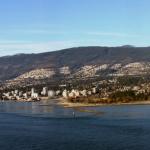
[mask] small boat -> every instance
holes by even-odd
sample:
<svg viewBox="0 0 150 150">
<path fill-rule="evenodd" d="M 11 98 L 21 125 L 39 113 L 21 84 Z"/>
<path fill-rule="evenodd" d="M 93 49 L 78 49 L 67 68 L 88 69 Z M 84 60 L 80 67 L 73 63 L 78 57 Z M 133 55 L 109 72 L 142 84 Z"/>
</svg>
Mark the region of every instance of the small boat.
<svg viewBox="0 0 150 150">
<path fill-rule="evenodd" d="M 75 117 L 75 112 L 73 110 L 73 117 Z"/>
</svg>

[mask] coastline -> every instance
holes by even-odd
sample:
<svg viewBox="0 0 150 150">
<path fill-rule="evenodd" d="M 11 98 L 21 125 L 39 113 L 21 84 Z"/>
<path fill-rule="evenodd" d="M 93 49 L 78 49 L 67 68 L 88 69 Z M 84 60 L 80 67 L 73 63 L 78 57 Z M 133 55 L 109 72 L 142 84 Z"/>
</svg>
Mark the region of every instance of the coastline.
<svg viewBox="0 0 150 150">
<path fill-rule="evenodd" d="M 58 104 L 66 108 L 81 107 L 91 107 L 106 106 L 115 106 L 119 105 L 117 106 L 122 105 L 150 105 L 150 100 L 148 101 L 139 101 L 124 103 L 119 103 L 121 102 L 117 103 L 113 103 L 107 104 L 105 103 L 101 104 L 103 103 L 99 104 L 101 103 L 94 104 L 86 103 L 76 103 L 68 102 L 67 99 L 59 98 L 59 100 Z"/>
<path fill-rule="evenodd" d="M 54 98 L 58 100 L 57 103 L 59 105 L 64 107 L 65 108 L 70 108 L 85 107 L 93 107 L 108 106 L 127 105 L 150 105 L 150 100 L 144 101 L 140 100 L 142 101 L 138 101 L 132 102 L 134 101 L 123 103 L 124 102 L 112 103 L 94 103 L 96 104 L 88 103 L 82 103 L 76 102 L 78 103 L 69 102 L 68 100 L 61 97 L 57 98 Z M 39 101 L 33 100 L 13 100 L 16 102 L 33 102 L 46 101 L 50 99 L 47 97 L 42 97 Z M 13 101 L 11 100 L 1 100 L 1 102 L 6 101 Z"/>
</svg>

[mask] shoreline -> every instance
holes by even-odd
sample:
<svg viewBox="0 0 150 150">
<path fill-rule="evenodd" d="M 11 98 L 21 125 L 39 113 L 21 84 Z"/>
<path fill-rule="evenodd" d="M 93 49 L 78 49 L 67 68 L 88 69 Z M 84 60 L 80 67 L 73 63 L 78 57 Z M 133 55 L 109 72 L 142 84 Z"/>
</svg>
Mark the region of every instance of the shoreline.
<svg viewBox="0 0 150 150">
<path fill-rule="evenodd" d="M 59 105 L 64 107 L 65 108 L 69 108 L 84 107 L 93 107 L 108 106 L 113 106 L 128 105 L 150 105 L 150 100 L 144 101 L 138 101 L 132 102 L 134 101 L 125 103 L 120 102 L 116 103 L 94 103 L 96 104 L 88 103 L 78 103 L 80 102 L 76 103 L 70 102 L 68 100 L 61 97 L 57 97 L 59 98 L 54 98 L 58 100 L 57 103 Z M 7 101 L 22 102 L 37 102 L 51 100 L 47 98 L 49 97 L 42 97 L 41 100 L 38 101 L 34 100 L 29 100 L 31 101 L 27 100 L 1 100 L 1 102 Z"/>
<path fill-rule="evenodd" d="M 128 105 L 150 105 L 150 100 L 148 101 L 140 101 L 125 103 L 111 103 L 109 104 L 105 103 L 101 104 L 103 103 L 99 104 L 101 103 L 94 104 L 86 103 L 76 103 L 68 102 L 66 99 L 60 98 L 59 99 L 58 105 L 60 105 L 66 108 L 81 107 L 92 107 L 107 106 L 113 106 Z"/>
</svg>

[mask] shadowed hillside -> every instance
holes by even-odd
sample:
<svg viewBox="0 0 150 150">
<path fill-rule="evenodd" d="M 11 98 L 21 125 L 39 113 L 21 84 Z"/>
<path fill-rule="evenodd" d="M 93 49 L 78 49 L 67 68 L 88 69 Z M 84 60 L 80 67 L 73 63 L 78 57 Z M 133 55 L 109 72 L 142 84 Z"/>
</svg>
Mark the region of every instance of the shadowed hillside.
<svg viewBox="0 0 150 150">
<path fill-rule="evenodd" d="M 15 78 L 25 73 L 35 69 L 48 68 L 52 68 L 56 69 L 64 66 L 68 66 L 70 68 L 71 72 L 75 72 L 75 71 L 83 66 L 88 65 L 92 65 L 111 64 L 115 64 L 120 63 L 125 64 L 135 62 L 150 62 L 150 47 L 140 48 L 133 47 L 129 46 L 124 46 L 122 47 L 81 47 L 66 49 L 58 51 L 44 53 L 36 54 L 20 54 L 18 55 L 1 57 L 0 60 L 0 80 L 6 80 Z"/>
</svg>

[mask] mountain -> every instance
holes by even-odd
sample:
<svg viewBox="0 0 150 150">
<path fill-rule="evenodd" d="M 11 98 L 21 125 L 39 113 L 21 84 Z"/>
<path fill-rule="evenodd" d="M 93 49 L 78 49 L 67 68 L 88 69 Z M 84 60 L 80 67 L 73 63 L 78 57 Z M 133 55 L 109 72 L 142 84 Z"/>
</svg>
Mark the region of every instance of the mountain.
<svg viewBox="0 0 150 150">
<path fill-rule="evenodd" d="M 54 76 L 68 75 L 93 76 L 97 74 L 102 75 L 100 74 L 111 75 L 122 75 L 130 73 L 134 75 L 139 74 L 148 73 L 150 65 L 150 47 L 142 47 L 124 46 L 119 47 L 80 47 L 65 49 L 58 51 L 49 52 L 36 54 L 22 54 L 10 56 L 0 57 L 0 80 L 2 81 L 16 79 L 14 80 L 19 80 L 27 78 L 34 78 L 38 79 L 45 78 L 50 78 Z"/>
</svg>

